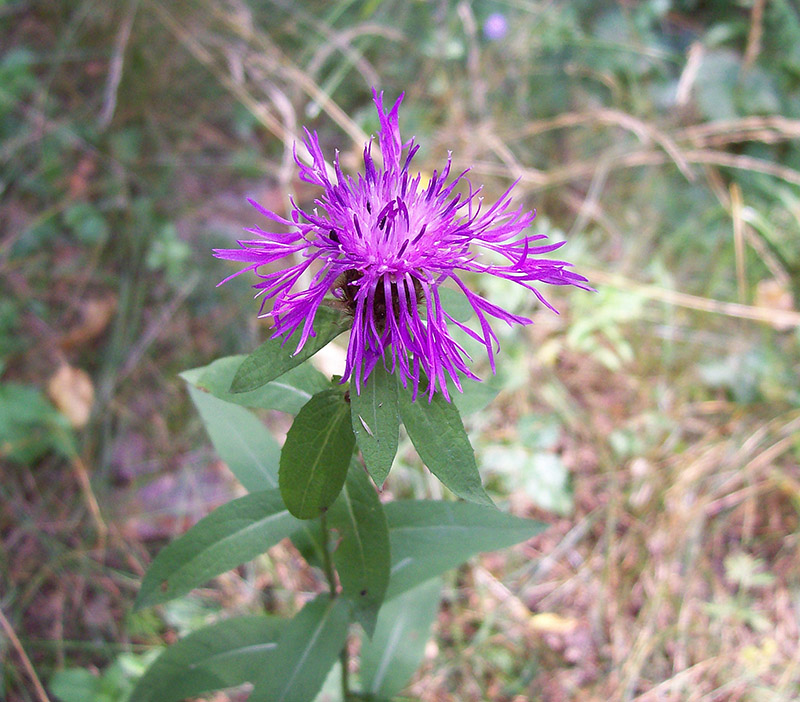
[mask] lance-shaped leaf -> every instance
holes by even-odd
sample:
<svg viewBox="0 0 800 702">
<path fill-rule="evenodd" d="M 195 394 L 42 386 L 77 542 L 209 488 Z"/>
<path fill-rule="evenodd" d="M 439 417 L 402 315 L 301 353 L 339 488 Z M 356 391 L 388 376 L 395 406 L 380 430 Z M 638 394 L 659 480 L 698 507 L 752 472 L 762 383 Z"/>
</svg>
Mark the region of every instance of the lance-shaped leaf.
<svg viewBox="0 0 800 702">
<path fill-rule="evenodd" d="M 441 578 L 433 578 L 388 602 L 381 608 L 375 632 L 371 640 L 362 637 L 360 657 L 361 682 L 363 691 L 374 697 L 391 698 L 405 686 L 422 661 L 426 645 L 441 597 Z"/>
<path fill-rule="evenodd" d="M 287 434 L 280 458 L 279 485 L 283 499 L 290 512 L 298 518 L 307 519 L 318 517 L 335 501 L 341 491 L 356 442 L 350 424 L 350 410 L 342 392 L 333 388 L 317 394 L 300 410 Z"/>
<path fill-rule="evenodd" d="M 355 604 L 355 617 L 369 634 L 373 634 L 376 618 L 384 597 L 389 580 L 390 560 L 390 547 L 388 527 L 383 508 L 373 485 L 363 468 L 354 461 L 351 465 L 342 492 L 328 513 L 328 525 L 339 533 L 339 542 L 333 555 L 334 562 L 344 593 Z"/>
<path fill-rule="evenodd" d="M 423 396 L 412 402 L 411 388 L 398 388 L 400 413 L 406 430 L 420 457 L 433 474 L 456 495 L 466 500 L 480 504 L 489 505 L 493 504 L 483 488 L 474 453 L 457 408 L 439 393 L 435 394 L 429 404 Z"/>
<path fill-rule="evenodd" d="M 462 379 L 462 388 L 463 392 L 459 392 L 451 380 L 447 383 L 452 400 L 462 417 L 476 413 L 482 410 L 493 401 L 501 389 L 500 384 L 496 376 L 491 376 L 485 380 L 479 381 L 467 378 Z"/>
<path fill-rule="evenodd" d="M 420 500 L 403 500 L 385 504 L 384 508 L 389 526 L 392 565 L 390 583 L 386 595 L 388 600 L 427 580 L 461 564 L 477 553 L 500 549 L 528 539 L 545 529 L 547 524 L 506 514 L 494 508 L 469 503 Z"/>
<path fill-rule="evenodd" d="M 278 471 L 280 447 L 264 425 L 253 413 L 242 407 L 221 400 L 193 386 L 198 376 L 197 368 L 182 374 L 183 378 L 189 382 L 189 393 L 202 418 L 205 427 L 218 454 L 246 489 L 251 492 L 264 490 L 278 485 Z"/>
<path fill-rule="evenodd" d="M 376 484 L 380 487 L 385 480 L 390 470 L 398 448 L 400 418 L 398 404 L 398 391 L 396 377 L 388 373 L 381 363 L 377 363 L 358 394 L 353 386 L 350 394 L 351 406 L 351 421 L 354 434 L 368 470 Z"/>
<path fill-rule="evenodd" d="M 342 311 L 321 305 L 317 310 L 313 323 L 315 336 L 309 336 L 301 350 L 296 353 L 296 349 L 302 335 L 302 324 L 288 340 L 277 338 L 269 339 L 245 359 L 236 373 L 230 389 L 235 393 L 251 391 L 277 378 L 287 371 L 298 365 L 321 349 L 337 336 L 352 325 L 352 318 Z"/>
<path fill-rule="evenodd" d="M 219 359 L 204 367 L 193 369 L 192 373 L 196 372 L 195 386 L 225 401 L 249 407 L 278 410 L 294 414 L 316 393 L 330 387 L 329 381 L 310 364 L 303 364 L 286 372 L 278 378 L 252 391 L 239 393 L 230 392 L 231 382 L 246 356 L 238 355 Z"/>
<path fill-rule="evenodd" d="M 278 490 L 274 489 L 250 494 L 223 505 L 202 519 L 184 534 L 163 549 L 153 562 L 145 577 L 136 602 L 137 608 L 158 604 L 182 595 L 212 578 L 258 556 L 280 540 L 302 527 L 303 523 L 291 516 L 283 503 Z"/>
<path fill-rule="evenodd" d="M 474 310 L 465 294 L 460 290 L 443 286 L 438 289 L 438 294 L 445 313 L 449 317 L 459 322 L 465 322 L 474 316 Z"/>
<path fill-rule="evenodd" d="M 309 603 L 289 622 L 279 640 L 277 649 L 269 658 L 266 665 L 259 673 L 248 702 L 308 702 L 312 700 L 323 684 L 346 640 L 350 615 L 350 603 L 342 597 L 332 598 L 325 593 Z"/>
<path fill-rule="evenodd" d="M 225 620 L 203 628 L 165 649 L 140 679 L 130 697 L 134 702 L 176 702 L 212 691 L 237 686 L 253 680 L 257 671 L 262 670 L 277 647 L 277 639 L 285 628 L 287 620 L 275 617 L 246 616 Z"/>
</svg>

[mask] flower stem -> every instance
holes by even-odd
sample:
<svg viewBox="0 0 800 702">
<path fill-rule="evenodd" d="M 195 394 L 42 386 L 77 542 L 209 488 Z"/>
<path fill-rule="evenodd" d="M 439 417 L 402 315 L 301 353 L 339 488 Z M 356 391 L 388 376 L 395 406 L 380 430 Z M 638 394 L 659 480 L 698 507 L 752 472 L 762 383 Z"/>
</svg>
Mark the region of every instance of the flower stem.
<svg viewBox="0 0 800 702">
<path fill-rule="evenodd" d="M 329 588 L 331 598 L 335 598 L 339 596 L 337 589 L 335 573 L 330 552 L 330 533 L 325 513 L 323 513 L 320 518 L 321 525 L 323 536 L 323 569 Z M 351 694 L 349 688 L 349 654 L 346 640 L 340 652 L 342 702 L 348 702 L 351 698 Z"/>
</svg>

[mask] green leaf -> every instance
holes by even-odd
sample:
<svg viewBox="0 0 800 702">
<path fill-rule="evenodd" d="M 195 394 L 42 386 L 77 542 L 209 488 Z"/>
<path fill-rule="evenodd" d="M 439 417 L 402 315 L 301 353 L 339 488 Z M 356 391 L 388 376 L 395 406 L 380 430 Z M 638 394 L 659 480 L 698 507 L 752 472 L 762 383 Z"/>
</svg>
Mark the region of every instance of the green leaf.
<svg viewBox="0 0 800 702">
<path fill-rule="evenodd" d="M 109 231 L 108 225 L 102 214 L 94 205 L 84 202 L 77 202 L 66 209 L 63 216 L 66 225 L 82 243 L 90 245 L 99 243 L 107 239 Z"/>
<path fill-rule="evenodd" d="M 275 379 L 313 355 L 333 339 L 352 325 L 352 318 L 344 312 L 325 306 L 320 306 L 313 321 L 316 336 L 309 336 L 300 352 L 295 352 L 302 334 L 302 324 L 289 339 L 284 341 L 278 338 L 268 340 L 244 360 L 236 373 L 231 386 L 231 392 L 237 393 L 254 390 Z"/>
<path fill-rule="evenodd" d="M 244 408 L 219 399 L 190 385 L 189 394 L 198 410 L 213 444 L 220 457 L 248 491 L 254 492 L 278 486 L 278 472 L 280 448 L 273 437 L 261 421 L 249 411 Z M 195 369 L 180 375 L 190 383 L 194 383 L 196 376 Z"/>
<path fill-rule="evenodd" d="M 232 394 L 229 390 L 236 372 L 244 360 L 245 356 L 232 356 L 219 359 L 204 367 L 197 369 L 198 373 L 195 385 L 224 401 L 249 407 L 280 410 L 295 415 L 307 401 L 316 393 L 330 387 L 329 381 L 310 364 L 303 364 L 288 371 L 277 379 L 270 382 L 253 391 Z"/>
<path fill-rule="evenodd" d="M 36 387 L 14 383 L 1 383 L 0 388 L 0 462 L 6 459 L 29 465 L 49 451 L 54 451 L 65 457 L 73 457 L 76 452 L 73 432 L 68 421 L 44 396 Z"/>
<path fill-rule="evenodd" d="M 49 685 L 50 692 L 61 702 L 84 702 L 88 700 L 95 701 L 102 690 L 102 680 L 86 669 L 78 668 L 73 668 L 56 672 L 51 679 Z"/>
<path fill-rule="evenodd" d="M 433 474 L 456 495 L 472 502 L 487 505 L 493 504 L 482 486 L 473 450 L 456 406 L 445 399 L 440 393 L 435 393 L 430 404 L 421 394 L 416 401 L 412 401 L 412 391 L 409 383 L 409 388 L 398 388 L 400 413 L 408 434 L 420 457 Z"/>
<path fill-rule="evenodd" d="M 543 523 L 507 514 L 493 508 L 470 503 L 417 500 L 403 500 L 385 504 L 384 508 L 389 526 L 392 565 L 390 583 L 386 595 L 388 600 L 431 578 L 460 565 L 477 553 L 500 549 L 528 539 L 539 533 L 548 526 Z"/>
<path fill-rule="evenodd" d="M 279 485 L 284 502 L 293 515 L 303 520 L 320 516 L 337 498 L 343 486 L 354 448 L 355 438 L 350 426 L 350 410 L 342 392 L 337 389 L 330 389 L 317 394 L 301 409 L 288 433 L 280 458 Z"/>
<path fill-rule="evenodd" d="M 324 593 L 305 606 L 288 624 L 278 643 L 277 650 L 271 655 L 255 681 L 255 686 L 247 702 L 306 702 L 312 700 L 323 684 L 330 669 L 336 660 L 346 640 L 350 615 L 350 603 L 342 597 L 333 598 Z"/>
<path fill-rule="evenodd" d="M 287 620 L 275 617 L 247 616 L 225 620 L 198 630 L 165 650 L 140 679 L 130 698 L 131 702 L 177 702 L 186 698 L 251 682 L 277 648 L 277 639 L 286 627 Z"/>
<path fill-rule="evenodd" d="M 465 377 L 461 380 L 463 392 L 459 392 L 451 380 L 447 385 L 452 400 L 461 415 L 465 416 L 476 413 L 482 410 L 492 402 L 499 392 L 501 388 L 496 376 L 492 376 L 480 382 Z"/>
<path fill-rule="evenodd" d="M 389 582 L 390 560 L 390 547 L 388 527 L 382 505 L 372 483 L 362 467 L 353 460 L 342 492 L 329 511 L 329 526 L 339 532 L 340 541 L 332 557 L 345 595 L 355 603 L 355 615 L 369 635 L 373 633 L 377 616 Z"/>
<path fill-rule="evenodd" d="M 465 294 L 460 290 L 444 287 L 438 287 L 438 294 L 445 313 L 455 320 L 462 323 L 468 321 L 474 314 L 474 310 Z"/>
<path fill-rule="evenodd" d="M 389 473 L 398 448 L 400 418 L 398 406 L 398 393 L 396 377 L 388 373 L 380 361 L 373 370 L 358 394 L 351 385 L 350 399 L 351 403 L 351 421 L 354 434 L 368 470 L 377 485 L 381 486 Z"/>
<path fill-rule="evenodd" d="M 425 648 L 440 603 L 442 583 L 440 578 L 433 578 L 386 603 L 380 612 L 376 629 L 371 641 L 362 636 L 360 658 L 362 690 L 372 696 L 391 697 L 401 691 L 423 660 Z"/>
<path fill-rule="evenodd" d="M 290 515 L 283 503 L 278 490 L 274 489 L 250 494 L 223 505 L 202 519 L 183 535 L 161 550 L 146 574 L 136 602 L 137 608 L 158 604 L 183 595 L 212 578 L 258 556 L 269 548 L 301 527 L 302 523 Z"/>
</svg>

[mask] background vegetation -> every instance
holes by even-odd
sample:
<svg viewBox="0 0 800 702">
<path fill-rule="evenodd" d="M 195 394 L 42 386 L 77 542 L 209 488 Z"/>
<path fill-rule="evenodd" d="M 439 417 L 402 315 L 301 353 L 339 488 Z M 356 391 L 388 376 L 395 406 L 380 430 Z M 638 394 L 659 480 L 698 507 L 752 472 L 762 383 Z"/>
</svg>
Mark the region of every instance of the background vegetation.
<svg viewBox="0 0 800 702">
<path fill-rule="evenodd" d="M 365 136 L 377 128 L 369 87 L 406 93 L 400 128 L 423 144 L 418 165 L 430 173 L 450 151 L 492 198 L 518 178 L 517 198 L 538 210 L 537 229 L 569 244 L 561 251 L 599 290 L 554 294 L 558 317 L 504 286 L 485 291 L 535 318 L 535 326 L 505 332 L 495 402 L 469 424 L 486 483 L 505 509 L 551 521 L 550 530 L 518 549 L 483 557 L 451 578 L 422 672 L 407 690 L 409 700 L 621 700 L 791 700 L 800 697 L 800 567 L 798 531 L 800 492 L 800 123 L 800 11 L 791 0 L 440 0 L 424 1 L 156 0 L 0 0 L 0 700 L 119 702 L 161 646 L 220 616 L 267 608 L 290 614 L 319 584 L 288 545 L 173 604 L 130 615 L 142 574 L 157 549 L 237 489 L 212 451 L 177 373 L 225 354 L 251 351 L 266 332 L 245 279 L 215 289 L 230 269 L 209 254 L 258 220 L 245 195 L 281 211 L 290 192 L 306 203 L 314 194 L 294 179 L 290 144 L 306 123 L 354 169 Z M 423 496 L 434 490 L 407 444 L 389 480 L 390 493 Z M 507 20 L 506 36 L 493 40 L 483 29 L 492 12 Z M 287 429 L 285 416 L 264 415 L 277 434 Z M 213 699 L 243 700 L 246 690 Z"/>
</svg>

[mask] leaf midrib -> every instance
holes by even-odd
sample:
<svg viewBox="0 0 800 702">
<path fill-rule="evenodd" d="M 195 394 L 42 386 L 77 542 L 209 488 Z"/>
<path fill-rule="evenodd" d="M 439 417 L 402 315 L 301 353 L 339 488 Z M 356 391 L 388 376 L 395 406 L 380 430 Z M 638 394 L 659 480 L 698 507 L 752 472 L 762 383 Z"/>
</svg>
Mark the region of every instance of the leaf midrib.
<svg viewBox="0 0 800 702">
<path fill-rule="evenodd" d="M 223 538 L 210 543 L 184 563 L 178 570 L 174 571 L 173 575 L 168 577 L 168 581 L 173 581 L 179 575 L 183 573 L 195 563 L 202 558 L 233 539 L 237 539 L 265 525 L 274 520 L 282 518 L 287 516 L 292 517 L 286 508 L 278 512 L 274 513 L 251 524 L 241 529 L 231 532 Z"/>
<path fill-rule="evenodd" d="M 339 425 L 341 416 L 344 412 L 343 408 L 338 408 L 332 418 L 324 435 L 324 439 L 318 444 L 317 455 L 313 462 L 304 487 L 299 512 L 304 513 L 306 502 L 309 496 L 310 487 L 315 484 L 314 477 L 323 456 L 329 443 L 330 438 Z"/>
</svg>

